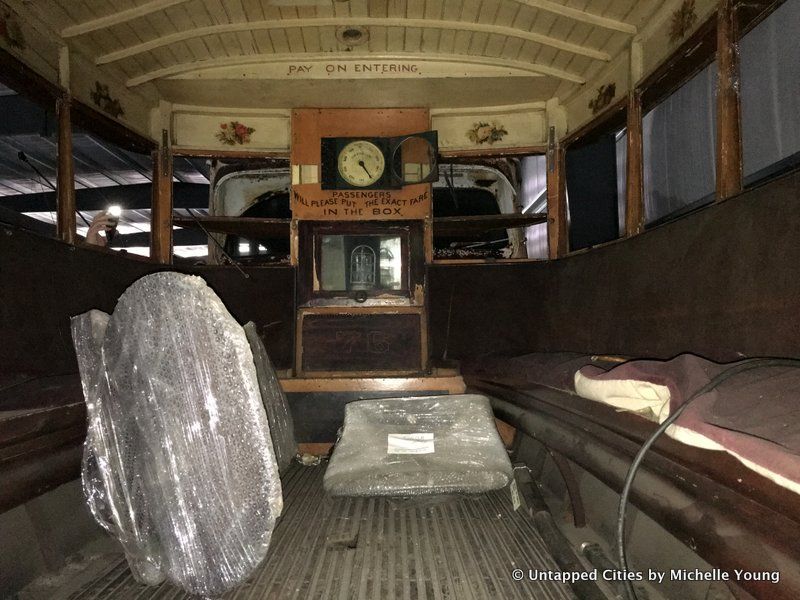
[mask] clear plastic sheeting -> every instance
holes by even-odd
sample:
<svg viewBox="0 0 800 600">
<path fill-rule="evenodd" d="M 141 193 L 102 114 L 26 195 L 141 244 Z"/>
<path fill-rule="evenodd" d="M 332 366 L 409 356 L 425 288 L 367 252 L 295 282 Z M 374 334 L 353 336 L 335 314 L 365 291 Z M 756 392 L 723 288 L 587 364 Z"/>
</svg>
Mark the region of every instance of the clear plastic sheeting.
<svg viewBox="0 0 800 600">
<path fill-rule="evenodd" d="M 510 482 L 513 472 L 507 453 L 497 431 L 488 398 L 480 395 L 447 395 L 441 396 L 395 398 L 358 401 L 346 404 L 344 426 L 324 477 L 324 490 L 332 496 L 385 496 L 406 497 L 480 493 L 505 487 Z"/>
<path fill-rule="evenodd" d="M 277 375 L 254 323 L 248 322 L 243 328 L 251 348 L 262 398 L 268 419 L 276 458 L 279 469 L 282 473 L 291 464 L 298 451 L 294 433 L 294 425 L 285 395 L 279 383 Z"/>
<path fill-rule="evenodd" d="M 88 505 L 97 520 L 121 542 L 134 575 L 143 583 L 156 584 L 165 578 L 192 594 L 212 598 L 243 582 L 265 557 L 275 521 L 282 509 L 281 488 L 267 419 L 261 397 L 251 350 L 244 332 L 202 278 L 166 272 L 149 275 L 137 281 L 121 296 L 98 347 L 102 318 L 96 312 L 73 318 L 73 333 L 87 402 L 89 427 L 83 472 Z"/>
<path fill-rule="evenodd" d="M 88 406 L 86 411 L 91 415 L 96 408 L 94 387 L 101 361 L 101 349 L 109 318 L 108 314 L 98 310 L 92 310 L 71 319 L 72 336 L 76 350 L 83 391 Z M 97 461 L 92 449 L 94 448 L 93 431 L 91 426 L 87 432 L 83 458 L 82 483 L 87 502 L 96 521 L 106 530 L 113 534 L 111 509 L 105 502 L 106 495 L 99 478 Z"/>
</svg>

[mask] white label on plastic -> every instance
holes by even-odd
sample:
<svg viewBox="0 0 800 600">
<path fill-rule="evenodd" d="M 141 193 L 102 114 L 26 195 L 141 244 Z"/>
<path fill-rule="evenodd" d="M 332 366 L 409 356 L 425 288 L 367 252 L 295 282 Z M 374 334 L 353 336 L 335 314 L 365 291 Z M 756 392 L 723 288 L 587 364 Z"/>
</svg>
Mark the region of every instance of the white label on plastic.
<svg viewBox="0 0 800 600">
<path fill-rule="evenodd" d="M 429 432 L 423 433 L 404 433 L 388 434 L 388 445 L 387 454 L 427 454 L 434 453 L 434 433 Z"/>
<path fill-rule="evenodd" d="M 510 490 L 513 508 L 514 511 L 517 511 L 521 505 L 521 501 L 516 480 L 514 478 L 510 485 Z"/>
</svg>

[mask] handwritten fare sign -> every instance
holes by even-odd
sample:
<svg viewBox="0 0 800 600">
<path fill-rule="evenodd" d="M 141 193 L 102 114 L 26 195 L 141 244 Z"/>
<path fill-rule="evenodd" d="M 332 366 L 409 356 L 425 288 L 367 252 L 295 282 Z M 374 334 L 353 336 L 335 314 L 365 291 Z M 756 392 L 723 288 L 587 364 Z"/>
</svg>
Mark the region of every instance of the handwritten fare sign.
<svg viewBox="0 0 800 600">
<path fill-rule="evenodd" d="M 318 186 L 294 185 L 292 191 L 291 205 L 293 218 L 308 220 L 392 220 L 423 219 L 431 215 L 431 205 L 430 186 L 422 185 L 409 186 L 399 191 L 363 190 L 325 191 L 320 194 Z"/>
<path fill-rule="evenodd" d="M 389 76 L 416 76 L 422 74 L 419 65 L 415 63 L 393 62 L 335 62 L 331 63 L 315 63 L 291 64 L 287 65 L 285 75 L 289 77 L 296 76 L 320 76 L 325 75 L 333 77 L 367 77 L 384 75 Z"/>
</svg>

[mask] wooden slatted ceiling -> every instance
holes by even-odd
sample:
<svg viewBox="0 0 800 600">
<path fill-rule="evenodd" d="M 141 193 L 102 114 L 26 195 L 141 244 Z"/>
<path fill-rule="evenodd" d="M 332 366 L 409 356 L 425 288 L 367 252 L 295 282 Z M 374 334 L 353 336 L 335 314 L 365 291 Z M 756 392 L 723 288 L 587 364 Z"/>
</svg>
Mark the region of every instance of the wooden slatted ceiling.
<svg viewBox="0 0 800 600">
<path fill-rule="evenodd" d="M 276 6 L 268 0 L 51 0 L 34 4 L 40 18 L 60 32 L 77 50 L 124 77 L 133 86 L 207 66 L 236 63 L 239 56 L 249 65 L 259 61 L 259 57 L 324 55 L 334 59 L 339 56 L 400 55 L 469 56 L 501 64 L 522 63 L 538 69 L 546 76 L 559 79 L 558 92 L 564 95 L 589 78 L 626 47 L 638 26 L 661 2 L 628 0 L 331 0 L 316 6 Z M 336 27 L 347 24 L 368 26 L 370 39 L 365 45 L 349 48 L 336 39 Z"/>
</svg>

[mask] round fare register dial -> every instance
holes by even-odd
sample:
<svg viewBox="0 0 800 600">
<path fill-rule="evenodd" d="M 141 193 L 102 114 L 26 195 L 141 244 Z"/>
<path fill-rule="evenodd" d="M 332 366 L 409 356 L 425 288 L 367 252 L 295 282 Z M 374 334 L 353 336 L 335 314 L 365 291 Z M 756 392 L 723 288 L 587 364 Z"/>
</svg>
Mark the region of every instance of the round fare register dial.
<svg viewBox="0 0 800 600">
<path fill-rule="evenodd" d="M 338 171 L 340 175 L 348 184 L 358 187 L 365 187 L 375 184 L 383 176 L 385 168 L 385 161 L 384 154 L 378 146 L 366 140 L 357 140 L 349 143 L 341 150 L 338 156 Z"/>
</svg>

